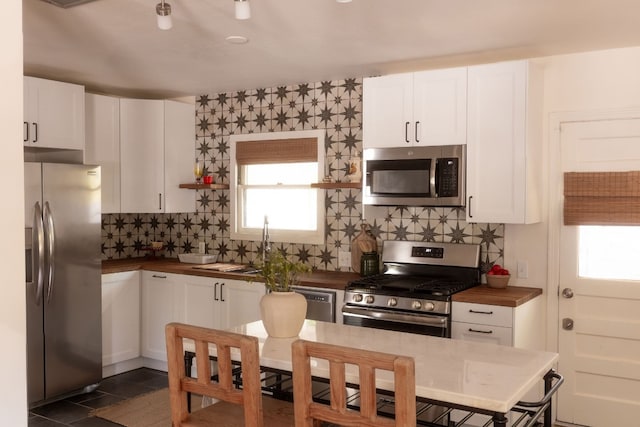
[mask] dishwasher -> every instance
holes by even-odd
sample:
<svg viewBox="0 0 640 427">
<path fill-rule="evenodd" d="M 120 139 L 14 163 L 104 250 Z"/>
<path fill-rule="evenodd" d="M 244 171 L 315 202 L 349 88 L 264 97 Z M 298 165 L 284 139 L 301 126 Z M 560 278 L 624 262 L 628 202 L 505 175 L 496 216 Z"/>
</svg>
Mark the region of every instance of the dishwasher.
<svg viewBox="0 0 640 427">
<path fill-rule="evenodd" d="M 307 308 L 306 319 L 336 323 L 336 291 L 324 290 L 299 286 L 293 286 L 292 289 L 296 292 L 304 296 L 307 301 Z"/>
</svg>

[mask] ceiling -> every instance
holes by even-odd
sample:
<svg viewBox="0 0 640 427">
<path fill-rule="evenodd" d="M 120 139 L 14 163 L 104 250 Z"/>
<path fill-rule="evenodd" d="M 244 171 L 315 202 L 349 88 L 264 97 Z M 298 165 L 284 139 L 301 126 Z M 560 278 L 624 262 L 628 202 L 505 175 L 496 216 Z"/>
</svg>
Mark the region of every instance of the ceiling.
<svg viewBox="0 0 640 427">
<path fill-rule="evenodd" d="M 39 0 L 23 0 L 24 74 L 83 84 L 91 91 L 126 96 L 157 98 L 185 96 L 352 77 L 360 77 L 421 69 L 436 68 L 502 60 L 640 45 L 640 3 L 636 0 L 354 0 L 349 3 L 339 3 L 334 0 L 251 0 L 252 19 L 244 21 L 234 19 L 234 0 L 168 0 L 172 7 L 173 29 L 166 31 L 157 29 L 155 7 L 159 0 L 97 0 L 64 9 Z M 246 45 L 226 43 L 225 37 L 240 34 L 250 39 Z"/>
</svg>

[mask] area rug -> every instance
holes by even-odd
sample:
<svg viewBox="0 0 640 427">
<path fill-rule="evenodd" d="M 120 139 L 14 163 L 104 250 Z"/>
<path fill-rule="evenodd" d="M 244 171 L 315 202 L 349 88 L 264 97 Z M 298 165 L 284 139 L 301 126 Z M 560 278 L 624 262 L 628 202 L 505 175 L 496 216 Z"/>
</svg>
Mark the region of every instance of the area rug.
<svg viewBox="0 0 640 427">
<path fill-rule="evenodd" d="M 96 417 L 105 419 L 122 425 L 128 427 L 171 427 L 171 418 L 168 387 L 156 391 L 123 401 L 119 403 L 92 411 L 90 415 Z M 192 409 L 200 408 L 202 404 L 202 398 L 199 396 L 192 396 Z"/>
</svg>

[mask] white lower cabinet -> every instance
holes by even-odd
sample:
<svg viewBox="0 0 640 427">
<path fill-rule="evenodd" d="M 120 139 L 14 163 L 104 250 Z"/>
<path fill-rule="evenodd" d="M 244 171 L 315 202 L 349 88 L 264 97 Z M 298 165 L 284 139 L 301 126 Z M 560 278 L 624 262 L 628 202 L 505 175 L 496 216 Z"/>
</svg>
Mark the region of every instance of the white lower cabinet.
<svg viewBox="0 0 640 427">
<path fill-rule="evenodd" d="M 182 283 L 185 295 L 183 310 L 185 323 L 219 329 L 225 329 L 242 324 L 260 320 L 260 312 L 259 305 L 261 297 L 265 294 L 265 286 L 261 283 L 251 283 L 239 280 L 212 278 L 185 275 Z"/>
<path fill-rule="evenodd" d="M 102 354 L 103 366 L 111 365 L 140 357 L 140 271 L 131 271 L 102 275 Z"/>
<path fill-rule="evenodd" d="M 538 297 L 516 307 L 510 307 L 476 303 L 452 302 L 452 339 L 475 341 L 523 348 L 540 350 L 544 349 L 543 304 L 543 298 Z M 476 427 L 484 426 L 491 417 L 484 415 L 475 415 L 463 425 L 465 426 Z M 451 414 L 451 420 L 457 422 L 467 413 L 455 410 Z M 537 400 L 536 389 L 526 396 L 526 400 Z"/>
<path fill-rule="evenodd" d="M 483 304 L 463 303 L 454 302 L 452 306 L 452 338 L 466 340 L 477 341 L 510 346 L 513 344 L 513 308 Z"/>
<path fill-rule="evenodd" d="M 166 362 L 165 325 L 171 322 L 183 321 L 183 315 L 180 311 L 183 305 L 184 293 L 181 284 L 182 275 L 150 271 L 142 271 L 142 356 L 161 361 Z"/>
<path fill-rule="evenodd" d="M 142 356 L 164 362 L 166 361 L 165 326 L 171 322 L 179 322 L 217 329 L 226 329 L 244 323 L 260 320 L 259 302 L 266 289 L 262 283 L 250 283 L 246 281 L 148 271 L 144 271 L 142 278 Z"/>
<path fill-rule="evenodd" d="M 229 328 L 261 319 L 260 310 L 260 301 L 262 297 L 266 292 L 265 285 L 259 282 L 253 283 L 237 280 L 225 280 L 220 281 L 220 304 L 225 306 L 225 310 L 221 310 L 221 322 L 224 328 Z"/>
</svg>

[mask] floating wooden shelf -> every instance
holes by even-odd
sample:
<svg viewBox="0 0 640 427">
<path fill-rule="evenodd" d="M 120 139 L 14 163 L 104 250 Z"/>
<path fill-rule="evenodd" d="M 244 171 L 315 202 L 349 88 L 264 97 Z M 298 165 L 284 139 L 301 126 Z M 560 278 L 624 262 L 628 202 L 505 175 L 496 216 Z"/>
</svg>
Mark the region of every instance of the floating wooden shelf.
<svg viewBox="0 0 640 427">
<path fill-rule="evenodd" d="M 229 185 L 227 184 L 215 184 L 217 183 L 209 184 L 208 184 L 186 183 L 188 184 L 179 184 L 179 188 L 190 189 L 210 189 L 214 190 L 219 189 L 229 189 Z"/>
<path fill-rule="evenodd" d="M 328 183 L 322 182 L 320 183 L 315 183 L 311 184 L 311 188 L 333 189 L 346 188 L 359 188 L 363 187 L 361 182 L 330 182 Z"/>
</svg>

